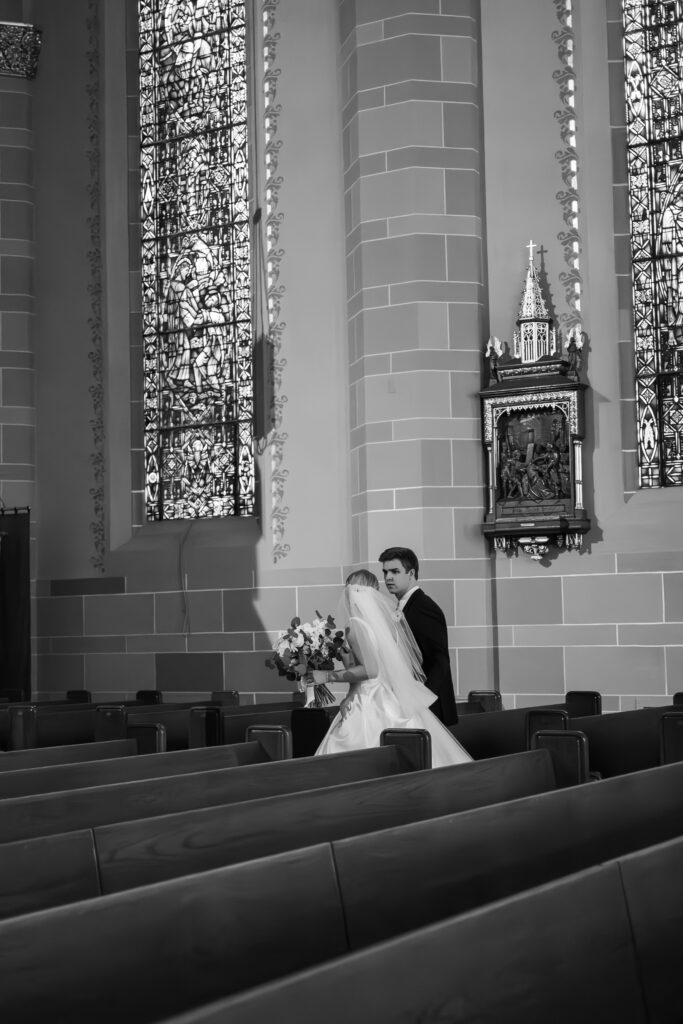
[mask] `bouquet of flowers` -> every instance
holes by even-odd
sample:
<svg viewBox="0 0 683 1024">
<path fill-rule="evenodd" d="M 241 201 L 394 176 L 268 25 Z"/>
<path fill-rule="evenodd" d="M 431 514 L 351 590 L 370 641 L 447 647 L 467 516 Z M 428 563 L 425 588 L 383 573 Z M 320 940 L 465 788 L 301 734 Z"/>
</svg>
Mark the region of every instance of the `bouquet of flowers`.
<svg viewBox="0 0 683 1024">
<path fill-rule="evenodd" d="M 349 650 L 343 630 L 338 630 L 331 614 L 324 617 L 316 610 L 316 618 L 309 622 L 302 623 L 299 617 L 293 618 L 288 629 L 280 632 L 273 648 L 273 655 L 265 662 L 269 667 L 274 668 L 282 675 L 291 680 L 297 680 L 299 690 L 304 693 L 307 685 L 305 677 L 310 671 L 313 675 L 314 703 L 317 707 L 334 703 L 334 697 L 325 682 L 315 682 L 315 673 L 319 671 L 328 671 L 334 668 L 334 660 L 341 658 L 341 653 Z"/>
</svg>

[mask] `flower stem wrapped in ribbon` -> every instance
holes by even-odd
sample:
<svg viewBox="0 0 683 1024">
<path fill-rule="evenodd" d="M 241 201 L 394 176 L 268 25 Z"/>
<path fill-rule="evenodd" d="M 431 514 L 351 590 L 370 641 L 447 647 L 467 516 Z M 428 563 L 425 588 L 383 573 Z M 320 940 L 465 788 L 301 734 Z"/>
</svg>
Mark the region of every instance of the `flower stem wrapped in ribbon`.
<svg viewBox="0 0 683 1024">
<path fill-rule="evenodd" d="M 340 659 L 342 652 L 348 652 L 349 648 L 343 631 L 338 629 L 331 614 L 324 617 L 316 610 L 316 618 L 309 622 L 302 623 L 299 617 L 293 618 L 288 629 L 280 632 L 273 648 L 273 655 L 266 661 L 266 665 L 292 681 L 296 680 L 300 691 L 305 692 L 307 685 L 311 685 L 310 681 L 306 682 L 305 676 L 314 671 L 333 670 L 335 659 Z M 317 707 L 334 703 L 334 696 L 325 683 L 316 683 L 314 687 L 314 702 Z"/>
</svg>

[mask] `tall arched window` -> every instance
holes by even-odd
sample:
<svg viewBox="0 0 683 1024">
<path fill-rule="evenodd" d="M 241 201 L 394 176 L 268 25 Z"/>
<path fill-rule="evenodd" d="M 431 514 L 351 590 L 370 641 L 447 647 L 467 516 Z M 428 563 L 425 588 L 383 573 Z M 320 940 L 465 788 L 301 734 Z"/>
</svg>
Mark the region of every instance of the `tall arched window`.
<svg viewBox="0 0 683 1024">
<path fill-rule="evenodd" d="M 248 133 L 247 37 L 244 0 L 139 0 L 142 287 L 142 317 L 144 360 L 146 515 L 151 520 L 254 514 L 253 388 Z"/>
<path fill-rule="evenodd" d="M 623 0 L 627 105 L 627 133 L 636 363 L 639 474 L 641 487 L 683 486 L 683 100 L 683 2 L 679 0 Z"/>
</svg>

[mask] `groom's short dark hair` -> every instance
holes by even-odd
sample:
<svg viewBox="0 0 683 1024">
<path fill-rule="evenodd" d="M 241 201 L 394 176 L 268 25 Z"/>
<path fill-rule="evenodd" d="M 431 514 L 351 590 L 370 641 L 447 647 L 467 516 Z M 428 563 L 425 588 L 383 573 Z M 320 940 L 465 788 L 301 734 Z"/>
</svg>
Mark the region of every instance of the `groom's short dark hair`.
<svg viewBox="0 0 683 1024">
<path fill-rule="evenodd" d="M 419 573 L 419 563 L 416 554 L 410 549 L 403 547 L 392 547 L 383 551 L 380 555 L 378 561 L 381 563 L 394 560 L 399 560 L 406 572 L 413 570 L 417 580 Z"/>
</svg>

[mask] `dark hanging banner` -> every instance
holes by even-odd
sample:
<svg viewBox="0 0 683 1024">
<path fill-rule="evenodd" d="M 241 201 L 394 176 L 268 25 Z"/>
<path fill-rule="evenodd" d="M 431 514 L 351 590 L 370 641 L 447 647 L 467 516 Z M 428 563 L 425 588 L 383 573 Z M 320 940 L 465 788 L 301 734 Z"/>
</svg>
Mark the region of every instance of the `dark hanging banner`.
<svg viewBox="0 0 683 1024">
<path fill-rule="evenodd" d="M 30 623 L 30 509 L 0 509 L 0 695 L 14 699 L 30 699 L 31 678 Z"/>
</svg>

